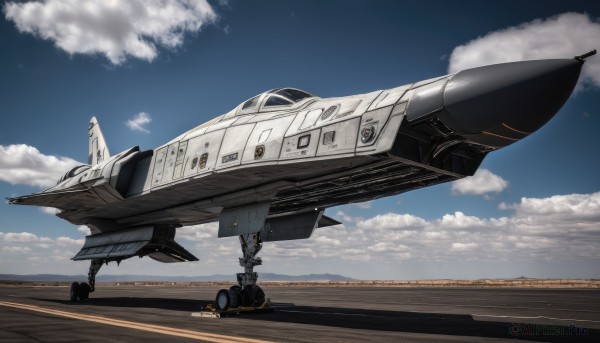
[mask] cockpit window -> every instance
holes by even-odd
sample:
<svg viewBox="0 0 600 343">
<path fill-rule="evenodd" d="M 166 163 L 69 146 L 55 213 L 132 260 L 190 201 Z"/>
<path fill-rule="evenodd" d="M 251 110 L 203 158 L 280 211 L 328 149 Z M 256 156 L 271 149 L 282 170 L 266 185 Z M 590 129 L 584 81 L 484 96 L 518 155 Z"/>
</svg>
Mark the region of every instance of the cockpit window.
<svg viewBox="0 0 600 343">
<path fill-rule="evenodd" d="M 289 88 L 284 88 L 274 93 L 280 95 L 287 98 L 294 102 L 297 102 L 308 97 L 314 97 L 314 96 L 306 92 L 297 89 Z"/>
<path fill-rule="evenodd" d="M 310 97 L 315 97 L 309 93 L 297 89 L 289 88 L 284 88 L 278 90 L 272 91 L 264 106 L 278 106 L 291 105 L 304 99 Z"/>
<path fill-rule="evenodd" d="M 257 105 L 258 99 L 260 95 L 258 95 L 246 101 L 242 107 L 242 110 L 249 108 L 254 107 Z"/>
<path fill-rule="evenodd" d="M 313 98 L 316 96 L 307 92 L 293 88 L 276 88 L 256 96 L 243 102 L 241 108 L 237 107 L 235 112 L 226 114 L 223 118 L 226 119 L 233 116 L 245 115 L 251 113 L 258 112 L 260 107 L 265 108 L 269 108 L 269 110 L 275 110 L 269 107 L 291 106 L 307 98 Z"/>
<path fill-rule="evenodd" d="M 267 100 L 264 106 L 266 107 L 271 106 L 280 106 L 289 105 L 293 104 L 293 102 L 284 97 L 280 96 L 276 94 L 271 94 Z"/>
</svg>

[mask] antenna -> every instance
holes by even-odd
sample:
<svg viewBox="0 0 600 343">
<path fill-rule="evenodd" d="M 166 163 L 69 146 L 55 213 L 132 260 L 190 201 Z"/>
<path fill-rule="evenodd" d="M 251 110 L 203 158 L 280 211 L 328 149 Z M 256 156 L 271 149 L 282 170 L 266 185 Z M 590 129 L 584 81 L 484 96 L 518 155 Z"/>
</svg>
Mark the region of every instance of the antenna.
<svg viewBox="0 0 600 343">
<path fill-rule="evenodd" d="M 594 49 L 590 51 L 581 55 L 576 56 L 573 58 L 579 61 L 584 62 L 586 58 L 587 58 L 596 54 L 596 50 Z"/>
</svg>

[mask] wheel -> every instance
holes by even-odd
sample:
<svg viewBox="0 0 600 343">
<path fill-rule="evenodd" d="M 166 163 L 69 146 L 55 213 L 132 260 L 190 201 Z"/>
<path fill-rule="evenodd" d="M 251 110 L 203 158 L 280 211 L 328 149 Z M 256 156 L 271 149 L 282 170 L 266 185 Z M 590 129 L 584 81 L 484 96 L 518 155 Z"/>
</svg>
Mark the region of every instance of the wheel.
<svg viewBox="0 0 600 343">
<path fill-rule="evenodd" d="M 81 300 L 81 301 L 89 299 L 89 295 L 91 288 L 88 283 L 81 283 L 79 286 L 79 300 Z"/>
<path fill-rule="evenodd" d="M 254 301 L 253 290 L 253 286 L 249 285 L 243 288 L 241 292 L 241 296 L 242 304 L 245 307 L 249 307 L 253 306 Z"/>
<path fill-rule="evenodd" d="M 230 306 L 230 297 L 229 290 L 225 289 L 221 289 L 217 294 L 215 302 L 218 310 L 226 311 Z"/>
<path fill-rule="evenodd" d="M 254 288 L 254 302 L 253 306 L 256 307 L 260 307 L 264 303 L 266 299 L 265 294 L 261 287 L 257 285 L 256 285 L 252 288 Z"/>
<path fill-rule="evenodd" d="M 70 299 L 72 302 L 76 302 L 79 296 L 79 294 L 80 284 L 77 282 L 73 282 L 70 289 Z"/>
<path fill-rule="evenodd" d="M 236 308 L 241 306 L 242 304 L 241 287 L 236 285 L 230 287 L 229 291 L 230 301 L 230 308 Z"/>
</svg>

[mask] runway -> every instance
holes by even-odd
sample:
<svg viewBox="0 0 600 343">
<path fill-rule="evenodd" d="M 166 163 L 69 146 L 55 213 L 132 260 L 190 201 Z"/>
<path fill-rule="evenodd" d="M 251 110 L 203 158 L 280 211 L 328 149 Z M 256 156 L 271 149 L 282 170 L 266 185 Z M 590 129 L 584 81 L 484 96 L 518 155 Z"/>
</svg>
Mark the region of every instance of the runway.
<svg viewBox="0 0 600 343">
<path fill-rule="evenodd" d="M 554 342 L 600 342 L 600 290 L 554 289 L 434 288 L 365 287 L 283 286 L 264 287 L 276 310 L 272 313 L 248 314 L 226 318 L 198 318 L 190 315 L 213 301 L 219 286 L 144 286 L 140 285 L 112 286 L 100 284 L 89 301 L 74 303 L 68 302 L 68 287 L 40 286 L 0 286 L 0 341 L 21 342 L 105 342 L 109 341 L 180 342 L 385 342 L 402 341 L 425 342 L 535 341 Z"/>
</svg>

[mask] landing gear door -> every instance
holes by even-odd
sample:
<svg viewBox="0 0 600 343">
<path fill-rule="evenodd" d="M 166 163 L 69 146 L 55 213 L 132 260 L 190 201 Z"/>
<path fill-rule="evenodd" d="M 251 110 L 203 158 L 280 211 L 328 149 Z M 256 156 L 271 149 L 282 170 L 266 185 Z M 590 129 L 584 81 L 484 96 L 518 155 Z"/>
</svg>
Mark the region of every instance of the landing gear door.
<svg viewBox="0 0 600 343">
<path fill-rule="evenodd" d="M 270 203 L 264 202 L 233 208 L 227 208 L 222 211 L 219 218 L 219 228 L 218 237 L 226 237 L 243 235 L 258 232 L 262 230 L 270 208 Z"/>
</svg>

